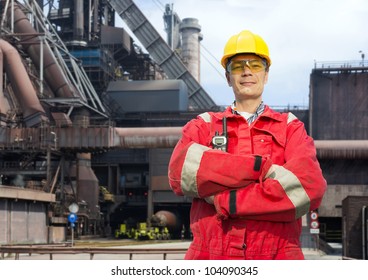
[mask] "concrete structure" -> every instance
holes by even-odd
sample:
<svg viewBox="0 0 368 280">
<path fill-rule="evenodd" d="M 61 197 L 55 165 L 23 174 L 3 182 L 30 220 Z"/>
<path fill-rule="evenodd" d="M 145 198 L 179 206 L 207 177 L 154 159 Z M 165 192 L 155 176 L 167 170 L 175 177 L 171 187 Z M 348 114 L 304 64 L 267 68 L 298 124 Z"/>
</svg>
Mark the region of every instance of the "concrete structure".
<svg viewBox="0 0 368 280">
<path fill-rule="evenodd" d="M 184 18 L 180 24 L 180 29 L 182 40 L 181 58 L 191 74 L 196 78 L 199 83 L 200 81 L 200 42 L 203 38 L 202 34 L 200 33 L 201 29 L 197 19 L 193 18 Z"/>
</svg>

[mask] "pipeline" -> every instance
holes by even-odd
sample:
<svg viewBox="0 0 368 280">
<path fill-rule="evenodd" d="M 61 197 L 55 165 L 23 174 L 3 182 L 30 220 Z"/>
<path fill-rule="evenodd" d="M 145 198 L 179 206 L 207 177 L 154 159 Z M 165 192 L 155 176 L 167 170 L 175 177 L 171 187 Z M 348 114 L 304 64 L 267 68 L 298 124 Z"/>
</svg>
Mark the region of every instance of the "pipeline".
<svg viewBox="0 0 368 280">
<path fill-rule="evenodd" d="M 126 128 L 104 127 L 56 127 L 52 129 L 57 137 L 57 143 L 54 144 L 59 148 L 75 149 L 80 150 L 80 148 L 87 149 L 126 149 L 149 148 L 173 148 L 182 136 L 182 127 L 144 127 Z M 317 156 L 321 159 L 330 159 L 337 158 L 356 159 L 360 158 L 364 159 L 368 159 L 368 140 L 316 140 L 314 141 L 317 152 Z M 18 134 L 25 138 L 33 139 L 31 145 L 37 148 L 39 144 L 36 136 L 42 132 L 35 129 L 32 130 L 19 128 Z M 2 128 L 0 131 L 0 143 L 5 146 L 14 144 L 14 140 L 11 136 L 11 128 Z"/>
<path fill-rule="evenodd" d="M 3 53 L 0 47 L 0 114 L 1 114 L 4 115 L 7 113 L 10 108 L 9 104 L 7 101 L 7 100 L 4 95 L 3 88 Z M 2 125 L 2 116 L 0 115 L 0 122 Z"/>
<path fill-rule="evenodd" d="M 123 148 L 173 148 L 181 137 L 182 133 L 182 127 L 151 127 L 147 128 L 115 128 L 116 135 L 115 136 L 114 147 Z M 317 153 L 318 159 L 335 159 L 339 158 L 344 159 L 368 159 L 368 140 L 316 140 L 314 141 Z"/>
<path fill-rule="evenodd" d="M 20 44 L 26 51 L 37 68 L 40 69 L 40 63 L 41 43 L 38 32 L 34 29 L 26 16 L 21 9 L 18 3 L 14 3 L 14 33 L 23 34 L 20 38 Z M 56 97 L 62 97 L 67 98 L 74 97 L 77 92 L 73 90 L 53 55 L 52 51 L 46 43 L 43 46 L 44 73 L 45 79 Z M 7 17 L 11 20 L 11 4 L 7 11 Z"/>
<path fill-rule="evenodd" d="M 317 155 L 319 159 L 368 159 L 368 140 L 316 140 L 314 141 L 317 151 Z"/>
<path fill-rule="evenodd" d="M 144 128 L 115 128 L 115 130 L 113 146 L 119 148 L 171 148 L 175 146 L 181 136 L 182 127 L 146 127 Z"/>
<path fill-rule="evenodd" d="M 4 56 L 3 63 L 0 67 L 5 69 L 11 83 L 13 91 L 17 98 L 19 104 L 22 110 L 24 120 L 27 127 L 35 126 L 39 124 L 43 121 L 47 121 L 46 114 L 38 98 L 35 90 L 29 78 L 27 71 L 22 63 L 21 58 L 17 50 L 10 44 L 6 41 L 0 39 L 0 48 Z"/>
<path fill-rule="evenodd" d="M 173 148 L 181 137 L 182 133 L 182 127 L 150 127 L 148 128 L 115 128 L 115 140 L 113 146 L 120 148 Z M 316 140 L 314 141 L 317 152 L 318 159 L 333 159 L 337 158 L 348 159 L 368 159 L 368 140 Z"/>
</svg>

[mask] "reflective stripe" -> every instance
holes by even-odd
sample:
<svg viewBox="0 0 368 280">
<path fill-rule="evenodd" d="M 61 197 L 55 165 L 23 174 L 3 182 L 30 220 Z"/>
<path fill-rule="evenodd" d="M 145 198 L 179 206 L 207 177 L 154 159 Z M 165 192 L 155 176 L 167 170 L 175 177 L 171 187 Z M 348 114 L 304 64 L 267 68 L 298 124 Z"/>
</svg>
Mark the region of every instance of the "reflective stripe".
<svg viewBox="0 0 368 280">
<path fill-rule="evenodd" d="M 272 165 L 274 172 L 270 174 L 270 178 L 278 181 L 284 190 L 296 209 L 296 218 L 299 218 L 308 212 L 310 207 L 310 199 L 308 195 L 299 180 L 292 172 L 281 166 L 276 165 Z"/>
<path fill-rule="evenodd" d="M 210 123 L 211 121 L 211 115 L 207 112 L 203 113 L 198 116 L 201 117 L 205 122 Z"/>
<path fill-rule="evenodd" d="M 196 143 L 194 143 L 189 147 L 185 158 L 181 175 L 181 188 L 184 195 L 191 197 L 199 197 L 198 191 L 197 180 L 197 175 L 200 165 L 203 154 L 206 151 L 211 149 L 207 147 Z"/>
<path fill-rule="evenodd" d="M 294 114 L 289 112 L 288 115 L 287 124 L 288 124 L 293 121 L 293 120 L 298 119 Z"/>
</svg>

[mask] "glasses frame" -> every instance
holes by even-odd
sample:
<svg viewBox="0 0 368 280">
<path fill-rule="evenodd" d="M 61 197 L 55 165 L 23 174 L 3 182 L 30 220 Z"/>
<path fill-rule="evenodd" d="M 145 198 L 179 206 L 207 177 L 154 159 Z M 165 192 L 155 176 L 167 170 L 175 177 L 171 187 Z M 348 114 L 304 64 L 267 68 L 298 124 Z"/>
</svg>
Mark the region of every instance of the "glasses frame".
<svg viewBox="0 0 368 280">
<path fill-rule="evenodd" d="M 249 68 L 252 73 L 257 73 L 267 69 L 267 62 L 263 59 L 245 59 L 241 60 L 230 60 L 226 67 L 226 71 L 229 73 L 234 74 L 240 74 L 244 72 L 244 68 L 245 66 Z M 237 63 L 241 62 L 242 63 L 242 67 L 241 70 L 237 71 L 231 70 L 231 67 L 230 67 L 232 63 Z M 261 69 L 257 70 L 255 70 L 251 64 L 253 62 L 262 62 L 260 63 L 264 66 Z"/>
</svg>

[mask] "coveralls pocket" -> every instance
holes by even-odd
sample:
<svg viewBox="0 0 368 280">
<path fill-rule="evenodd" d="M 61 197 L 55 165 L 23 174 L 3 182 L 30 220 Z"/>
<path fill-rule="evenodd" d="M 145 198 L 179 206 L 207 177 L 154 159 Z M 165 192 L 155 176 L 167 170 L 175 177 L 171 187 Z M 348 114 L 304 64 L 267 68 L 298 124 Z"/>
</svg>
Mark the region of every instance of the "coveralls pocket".
<svg viewBox="0 0 368 280">
<path fill-rule="evenodd" d="M 256 135 L 252 137 L 253 143 L 253 153 L 264 156 L 262 155 L 272 155 L 272 136 L 270 135 Z"/>
</svg>

